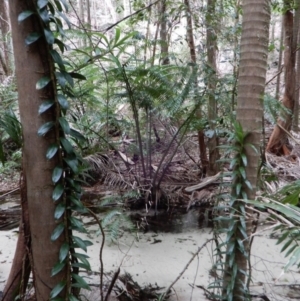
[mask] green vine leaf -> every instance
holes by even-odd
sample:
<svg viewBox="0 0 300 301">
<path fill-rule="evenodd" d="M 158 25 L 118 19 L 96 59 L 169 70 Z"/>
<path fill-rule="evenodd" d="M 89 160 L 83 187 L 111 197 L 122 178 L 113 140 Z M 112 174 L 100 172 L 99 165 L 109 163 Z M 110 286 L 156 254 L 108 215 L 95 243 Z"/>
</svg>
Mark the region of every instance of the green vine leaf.
<svg viewBox="0 0 300 301">
<path fill-rule="evenodd" d="M 61 107 L 65 110 L 67 110 L 69 108 L 69 104 L 67 100 L 64 95 L 58 94 L 57 97 L 57 99 Z"/>
<path fill-rule="evenodd" d="M 55 276 L 57 274 L 65 267 L 66 263 L 65 260 L 64 262 L 60 262 L 58 263 L 52 268 L 51 273 L 51 277 Z"/>
<path fill-rule="evenodd" d="M 70 216 L 72 217 L 69 217 L 69 219 L 71 223 L 73 229 L 83 233 L 86 233 L 87 232 L 85 228 L 84 227 L 83 223 L 79 220 L 74 217 Z"/>
<path fill-rule="evenodd" d="M 48 160 L 52 159 L 57 152 L 58 150 L 58 145 L 56 143 L 52 143 L 48 148 L 46 153 L 46 157 Z"/>
<path fill-rule="evenodd" d="M 34 14 L 34 12 L 29 10 L 24 10 L 26 11 L 21 12 L 18 17 L 18 22 L 22 22 L 23 21 L 29 17 Z"/>
<path fill-rule="evenodd" d="M 243 153 L 242 152 L 241 156 L 243 163 L 246 168 L 247 165 L 247 156 Z"/>
<path fill-rule="evenodd" d="M 70 131 L 70 135 L 75 138 L 79 140 L 80 141 L 85 142 L 86 140 L 86 139 L 81 133 L 76 130 L 71 128 Z"/>
<path fill-rule="evenodd" d="M 68 296 L 69 300 L 70 301 L 79 301 L 79 299 L 77 299 L 74 295 L 70 295 Z"/>
<path fill-rule="evenodd" d="M 37 41 L 41 36 L 41 34 L 36 32 L 34 32 L 30 34 L 26 37 L 25 42 L 25 44 L 28 46 L 33 43 Z"/>
<path fill-rule="evenodd" d="M 69 30 L 71 28 L 71 24 L 68 18 L 64 13 L 60 12 L 59 13 L 60 17 L 67 23 Z"/>
<path fill-rule="evenodd" d="M 77 246 L 78 247 L 82 249 L 86 252 L 87 252 L 87 248 L 85 243 L 81 238 L 76 236 L 72 236 L 73 241 Z"/>
<path fill-rule="evenodd" d="M 64 0 L 60 0 L 60 1 L 63 5 L 66 11 L 67 13 L 68 11 L 68 5 L 66 1 Z M 57 2 L 56 0 L 55 2 Z"/>
<path fill-rule="evenodd" d="M 60 68 L 64 69 L 65 67 L 62 59 L 60 55 L 56 50 L 52 49 L 51 51 L 50 49 L 50 53 L 54 61 L 54 62 L 58 64 Z"/>
<path fill-rule="evenodd" d="M 86 77 L 83 75 L 79 73 L 71 72 L 69 73 L 71 77 L 77 79 L 82 80 L 86 80 Z"/>
<path fill-rule="evenodd" d="M 62 72 L 56 72 L 56 77 L 58 82 L 61 87 L 65 87 L 67 83 L 72 87 L 74 86 L 74 82 L 72 78 L 69 74 L 69 73 L 62 70 L 60 71 Z"/>
<path fill-rule="evenodd" d="M 237 183 L 236 188 L 236 194 L 238 198 L 239 196 L 242 188 L 242 184 L 241 183 Z"/>
<path fill-rule="evenodd" d="M 74 152 L 73 146 L 71 144 L 66 138 L 60 138 L 61 143 L 63 148 L 67 153 L 68 154 L 73 154 Z"/>
<path fill-rule="evenodd" d="M 44 22 L 47 26 L 50 20 L 50 17 L 47 9 L 45 6 L 45 8 L 40 10 L 39 13 L 39 15 L 43 22 Z"/>
<path fill-rule="evenodd" d="M 64 281 L 60 281 L 52 290 L 50 294 L 50 299 L 52 299 L 58 296 L 62 290 L 63 290 L 66 285 L 66 281 L 62 280 Z"/>
<path fill-rule="evenodd" d="M 79 181 L 76 181 L 72 179 L 67 179 L 69 182 L 74 191 L 75 191 L 79 193 L 81 192 L 81 185 Z"/>
<path fill-rule="evenodd" d="M 66 48 L 67 51 L 67 46 L 60 40 L 56 38 L 55 39 L 54 43 L 57 44 L 57 45 L 62 53 L 63 53 Z"/>
<path fill-rule="evenodd" d="M 72 267 L 76 267 L 81 268 L 88 271 L 92 271 L 91 270 L 90 266 L 83 263 L 77 262 L 76 263 L 72 263 Z"/>
<path fill-rule="evenodd" d="M 65 118 L 64 117 L 60 117 L 59 120 L 59 122 L 63 131 L 65 134 L 69 134 L 70 132 L 70 128 L 69 124 Z"/>
<path fill-rule="evenodd" d="M 49 122 L 48 122 L 42 125 L 38 130 L 38 136 L 43 136 L 47 133 L 53 128 L 54 124 L 54 123 L 55 122 L 51 121 Z"/>
<path fill-rule="evenodd" d="M 72 203 L 75 207 L 77 211 L 84 212 L 86 212 L 86 209 L 82 203 L 79 199 L 80 198 L 73 197 L 75 196 L 70 196 L 69 198 Z"/>
<path fill-rule="evenodd" d="M 38 8 L 40 9 L 44 8 L 48 3 L 48 0 L 38 0 L 37 3 Z"/>
<path fill-rule="evenodd" d="M 57 183 L 60 179 L 63 173 L 63 168 L 59 166 L 56 166 L 53 171 L 52 174 L 52 179 L 53 183 Z"/>
<path fill-rule="evenodd" d="M 44 76 L 40 78 L 36 84 L 36 89 L 39 90 L 43 89 L 44 88 L 49 84 L 51 80 L 49 76 Z"/>
<path fill-rule="evenodd" d="M 247 178 L 245 168 L 241 166 L 240 168 L 239 166 L 239 171 L 243 178 L 244 179 L 246 179 Z"/>
<path fill-rule="evenodd" d="M 70 158 L 66 157 L 68 158 L 64 158 L 64 160 L 71 169 L 73 172 L 73 173 L 77 174 L 78 172 L 78 161 L 76 157 L 74 158 Z"/>
<path fill-rule="evenodd" d="M 49 99 L 50 100 L 45 100 L 39 107 L 38 113 L 41 114 L 45 112 L 54 105 L 54 101 Z"/>
<path fill-rule="evenodd" d="M 83 288 L 89 290 L 91 290 L 89 286 L 85 280 L 80 276 L 74 273 L 72 273 L 72 279 L 73 277 L 76 281 L 76 283 L 74 283 L 73 282 L 72 287 L 78 287 Z"/>
<path fill-rule="evenodd" d="M 61 202 L 61 203 L 58 204 L 55 209 L 54 218 L 56 219 L 60 219 L 64 213 L 66 208 L 65 204 Z"/>
<path fill-rule="evenodd" d="M 60 199 L 60 198 L 64 192 L 64 186 L 60 183 L 57 185 L 56 185 L 53 191 L 52 196 L 52 200 L 55 202 Z"/>
<path fill-rule="evenodd" d="M 61 262 L 65 260 L 68 255 L 70 247 L 69 246 L 66 242 L 64 243 L 63 244 L 60 249 L 59 256 L 59 261 Z"/>
<path fill-rule="evenodd" d="M 54 43 L 54 41 L 55 39 L 53 34 L 52 31 L 49 30 L 45 28 L 44 30 L 44 34 L 47 42 L 49 45 L 53 45 Z"/>
<path fill-rule="evenodd" d="M 85 254 L 77 253 L 73 253 L 73 256 L 80 260 L 83 264 L 87 265 L 89 268 L 88 270 L 92 269 L 90 268 L 90 264 L 88 260 L 86 259 L 90 257 L 89 256 Z"/>
<path fill-rule="evenodd" d="M 55 0 L 54 1 L 58 11 L 63 11 L 63 9 L 60 2 L 61 1 Z"/>
<path fill-rule="evenodd" d="M 65 227 L 63 223 L 60 223 L 54 230 L 51 236 L 51 240 L 54 241 L 63 233 Z"/>
<path fill-rule="evenodd" d="M 250 180 L 245 180 L 245 184 L 247 185 L 250 190 L 254 189 L 253 188 L 250 182 L 248 181 Z"/>
</svg>

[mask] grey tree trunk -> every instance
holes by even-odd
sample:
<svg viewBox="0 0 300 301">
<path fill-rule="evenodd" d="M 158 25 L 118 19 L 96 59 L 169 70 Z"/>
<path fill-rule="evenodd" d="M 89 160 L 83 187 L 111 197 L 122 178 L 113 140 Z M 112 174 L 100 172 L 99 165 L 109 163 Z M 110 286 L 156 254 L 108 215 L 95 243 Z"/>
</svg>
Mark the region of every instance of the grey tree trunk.
<svg viewBox="0 0 300 301">
<path fill-rule="evenodd" d="M 208 120 L 212 134 L 208 141 L 209 156 L 208 173 L 209 176 L 216 174 L 219 170 L 219 167 L 217 161 L 219 159 L 218 144 L 218 140 L 215 123 L 217 118 L 217 103 L 215 98 L 215 94 L 217 77 L 216 55 L 217 53 L 217 42 L 216 27 L 217 21 L 215 7 L 216 3 L 215 0 L 207 0 L 206 26 L 206 34 L 207 56 L 208 67 L 209 69 L 207 73 L 208 75 L 208 91 L 209 95 L 208 102 Z"/>
<path fill-rule="evenodd" d="M 161 61 L 162 65 L 167 65 L 170 63 L 169 56 L 169 52 L 168 47 L 169 45 L 167 31 L 167 17 L 166 12 L 167 6 L 167 2 L 166 0 L 162 0 L 160 4 L 160 35 L 161 55 Z"/>
</svg>

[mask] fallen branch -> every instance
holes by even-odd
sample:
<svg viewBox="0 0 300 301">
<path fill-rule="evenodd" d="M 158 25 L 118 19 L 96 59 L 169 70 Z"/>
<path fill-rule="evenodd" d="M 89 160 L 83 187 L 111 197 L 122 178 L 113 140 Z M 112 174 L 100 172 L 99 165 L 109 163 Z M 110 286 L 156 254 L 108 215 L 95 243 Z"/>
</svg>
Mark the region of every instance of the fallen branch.
<svg viewBox="0 0 300 301">
<path fill-rule="evenodd" d="M 1 199 L 2 199 L 11 194 L 20 190 L 20 187 L 16 188 L 8 192 L 1 195 L 0 198 Z"/>
<path fill-rule="evenodd" d="M 211 177 L 207 177 L 204 181 L 196 185 L 185 188 L 185 191 L 190 192 L 194 191 L 195 190 L 203 188 L 207 186 L 212 183 L 213 183 L 217 180 L 222 176 L 222 173 L 220 172 L 215 175 Z"/>
<path fill-rule="evenodd" d="M 172 282 L 166 290 L 164 294 L 162 296 L 160 300 L 163 301 L 168 293 L 175 284 L 181 277 L 188 268 L 191 263 L 204 247 L 210 242 L 214 240 L 213 238 L 208 240 L 200 247 L 199 247 L 196 253 L 194 253 L 192 257 L 181 272 L 180 273 L 176 279 Z"/>
</svg>

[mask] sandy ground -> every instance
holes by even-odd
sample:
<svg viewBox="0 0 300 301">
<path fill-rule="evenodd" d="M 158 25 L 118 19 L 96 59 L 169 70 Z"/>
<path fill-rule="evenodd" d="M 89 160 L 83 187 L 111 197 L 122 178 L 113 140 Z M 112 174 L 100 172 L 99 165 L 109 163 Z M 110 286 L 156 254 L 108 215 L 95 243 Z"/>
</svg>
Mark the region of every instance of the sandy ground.
<svg viewBox="0 0 300 301">
<path fill-rule="evenodd" d="M 106 243 L 103 256 L 106 272 L 115 271 L 120 265 L 121 273 L 128 272 L 132 275 L 134 280 L 140 284 L 156 284 L 161 287 L 168 287 L 185 267 L 192 256 L 206 241 L 212 237 L 212 230 L 208 228 L 202 229 L 186 229 L 181 233 L 159 233 L 149 232 L 145 234 L 140 233 L 138 240 L 130 234 L 125 233 L 120 239 L 118 244 L 110 244 Z M 253 280 L 251 287 L 251 293 L 266 293 L 271 301 L 294 300 L 300 300 L 299 290 L 300 278 L 296 268 L 283 274 L 283 268 L 287 260 L 280 252 L 281 246 L 276 245 L 276 239 L 270 239 L 270 230 L 262 232 L 264 227 L 261 226 L 254 240 L 251 257 Z M 210 243 L 198 255 L 174 287 L 173 294 L 170 300 L 174 301 L 197 300 L 206 300 L 202 290 L 197 285 L 207 287 L 212 280 L 209 275 L 212 264 L 213 247 Z M 0 232 L 0 291 L 3 290 L 13 257 L 18 233 L 14 230 Z M 87 280 L 96 286 L 99 282 L 99 253 L 101 237 L 92 236 L 95 245 L 88 248 L 92 270 L 97 273 L 87 275 Z M 100 300 L 99 293 L 95 291 L 88 296 L 88 300 Z M 96 226 L 92 225 L 88 228 L 92 233 L 96 231 Z M 291 288 L 291 284 L 297 285 Z"/>
</svg>

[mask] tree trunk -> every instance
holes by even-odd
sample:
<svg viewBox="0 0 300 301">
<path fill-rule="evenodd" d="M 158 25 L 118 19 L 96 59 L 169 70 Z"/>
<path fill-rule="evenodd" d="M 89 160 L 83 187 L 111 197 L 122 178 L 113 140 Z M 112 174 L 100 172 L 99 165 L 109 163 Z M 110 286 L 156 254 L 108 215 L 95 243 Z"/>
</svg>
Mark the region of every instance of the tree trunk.
<svg viewBox="0 0 300 301">
<path fill-rule="evenodd" d="M 263 102 L 262 102 L 265 85 L 267 66 L 268 45 L 270 16 L 270 4 L 268 0 L 244 0 L 243 7 L 243 15 L 241 45 L 238 84 L 237 111 L 237 120 L 241 125 L 245 133 L 248 133 L 243 144 L 243 148 L 247 159 L 247 163 L 245 167 L 246 179 L 251 183 L 252 189 L 249 188 L 245 181 L 240 179 L 243 191 L 246 193 L 248 199 L 254 199 L 255 196 L 260 154 L 259 150 L 261 145 L 262 132 Z M 236 218 L 235 230 L 234 234 L 228 233 L 228 247 L 233 241 L 239 246 L 238 241 L 243 242 L 243 248 L 248 256 L 243 255 L 240 246 L 233 251 L 227 249 L 225 271 L 223 282 L 223 297 L 227 300 L 242 301 L 247 300 L 247 287 L 250 281 L 246 281 L 248 259 L 250 255 L 250 238 L 246 239 L 240 229 L 244 227 L 240 219 L 236 213 L 246 210 L 246 214 L 242 215 L 241 219 L 245 219 L 247 235 L 251 234 L 252 228 L 252 222 L 250 218 L 247 218 L 248 214 L 252 215 L 251 210 L 245 208 L 245 204 L 236 199 L 236 193 L 234 190 L 232 194 L 234 210 L 233 218 Z M 231 275 L 235 275 L 232 291 L 233 297 L 229 298 L 228 291 L 229 284 L 233 276 Z M 235 252 L 235 259 L 234 264 L 230 263 L 229 259 L 232 253 Z M 251 146 L 255 146 L 256 152 Z M 239 166 L 235 166 L 237 171 Z M 237 270 L 234 269 L 236 264 Z"/>
<path fill-rule="evenodd" d="M 237 88 L 238 68 L 238 56 L 239 50 L 238 52 L 239 44 L 239 38 L 238 34 L 235 34 L 233 38 L 233 45 L 234 43 L 233 50 L 233 74 L 234 82 L 231 100 L 231 111 L 232 115 L 235 110 L 236 104 L 236 92 Z M 234 28 L 238 28 L 238 25 L 240 21 L 240 0 L 236 1 L 235 9 L 235 13 Z"/>
<path fill-rule="evenodd" d="M 187 40 L 190 52 L 190 54 L 191 60 L 194 65 L 194 69 L 195 68 L 197 63 L 196 58 L 196 51 L 194 39 L 193 29 L 192 16 L 189 0 L 184 0 L 185 7 L 186 7 L 187 29 Z M 205 175 L 207 170 L 208 162 L 206 150 L 206 146 L 204 136 L 203 129 L 198 129 L 198 141 L 200 156 L 200 160 L 202 165 L 202 169 L 203 175 Z M 196 77 L 195 82 L 195 101 L 198 101 L 199 96 L 197 91 L 197 87 L 198 83 Z M 201 120 L 202 116 L 201 108 L 200 106 L 196 112 L 196 117 Z"/>
<path fill-rule="evenodd" d="M 294 102 L 293 126 L 293 130 L 297 132 L 299 131 L 299 100 L 300 78 L 300 51 L 296 49 L 298 44 L 299 46 L 300 38 L 300 32 L 299 28 L 300 24 L 300 0 L 297 0 L 296 3 L 295 15 L 294 20 L 295 20 L 293 38 L 293 50 L 296 51 L 296 55 L 295 59 L 296 63 L 296 68 L 295 73 L 296 71 L 296 77 L 295 75 L 296 81 L 294 98 L 295 104 Z"/>
<path fill-rule="evenodd" d="M 283 48 L 284 30 L 284 18 L 282 15 L 281 22 L 281 28 L 280 41 L 279 50 L 278 67 L 278 74 L 276 84 L 276 88 L 275 97 L 278 101 L 279 100 L 280 94 L 281 75 L 282 65 L 282 58 Z"/>
<path fill-rule="evenodd" d="M 1 1 L 0 2 L 0 25 L 2 38 L 3 52 L 3 60 L 1 60 L 2 68 L 4 72 L 5 76 L 7 76 L 11 74 L 10 60 L 9 57 L 9 23 L 8 12 L 6 2 L 3 0 Z"/>
<path fill-rule="evenodd" d="M 167 25 L 167 16 L 166 9 L 167 7 L 166 0 L 162 0 L 160 6 L 161 4 L 160 11 L 160 35 L 161 55 L 161 61 L 162 65 L 168 65 L 170 62 L 169 57 L 168 44 Z"/>
<path fill-rule="evenodd" d="M 286 131 L 290 131 L 292 123 L 292 119 L 294 106 L 295 78 L 295 58 L 296 54 L 293 48 L 293 12 L 288 9 L 284 15 L 284 23 L 285 35 L 284 39 L 285 43 L 284 58 L 285 74 L 284 78 L 285 84 L 285 89 L 282 103 L 290 112 L 283 112 L 279 118 L 269 140 L 266 150 L 274 154 L 279 155 L 289 155 L 289 150 L 287 147 L 287 135 Z"/>
<path fill-rule="evenodd" d="M 30 258 L 31 242 L 29 220 L 28 206 L 26 188 L 26 182 L 23 177 L 21 185 L 21 201 L 22 213 L 17 244 L 13 261 L 9 276 L 4 289 L 2 301 L 9 301 L 14 300 L 18 295 L 23 296 L 25 293 L 29 278 L 31 270 L 29 256 Z"/>
<path fill-rule="evenodd" d="M 209 95 L 208 102 L 208 120 L 212 133 L 209 138 L 208 141 L 209 156 L 208 173 L 209 176 L 214 175 L 219 171 L 219 167 L 217 161 L 219 158 L 218 145 L 218 141 L 215 124 L 217 117 L 217 105 L 215 95 L 217 76 L 216 56 L 217 52 L 216 19 L 215 4 L 215 0 L 207 0 L 206 26 L 206 40 L 207 50 L 208 76 L 208 91 Z"/>
<path fill-rule="evenodd" d="M 43 138 L 37 135 L 38 129 L 46 122 L 56 120 L 56 110 L 55 106 L 38 116 L 39 105 L 46 99 L 54 99 L 55 88 L 54 84 L 48 84 L 44 89 L 36 90 L 36 83 L 44 75 L 49 75 L 53 67 L 48 51 L 48 45 L 43 38 L 27 47 L 24 41 L 30 32 L 43 32 L 39 21 L 35 15 L 20 23 L 16 20 L 22 11 L 28 10 L 35 11 L 35 1 L 11 0 L 9 3 L 11 24 L 18 90 L 19 94 L 19 107 L 24 139 L 23 144 L 23 164 L 27 195 L 32 247 L 32 268 L 34 276 L 34 284 L 37 301 L 48 301 L 50 292 L 59 281 L 67 280 L 67 268 L 51 278 L 51 270 L 58 261 L 60 248 L 65 239 L 64 233 L 54 242 L 50 239 L 52 232 L 60 221 L 54 219 L 55 204 L 52 199 L 52 194 L 54 186 L 52 182 L 52 171 L 59 162 L 58 154 L 50 160 L 46 160 L 46 152 L 50 145 L 58 140 L 54 131 L 50 131 Z M 61 296 L 65 293 L 63 289 Z"/>
</svg>

